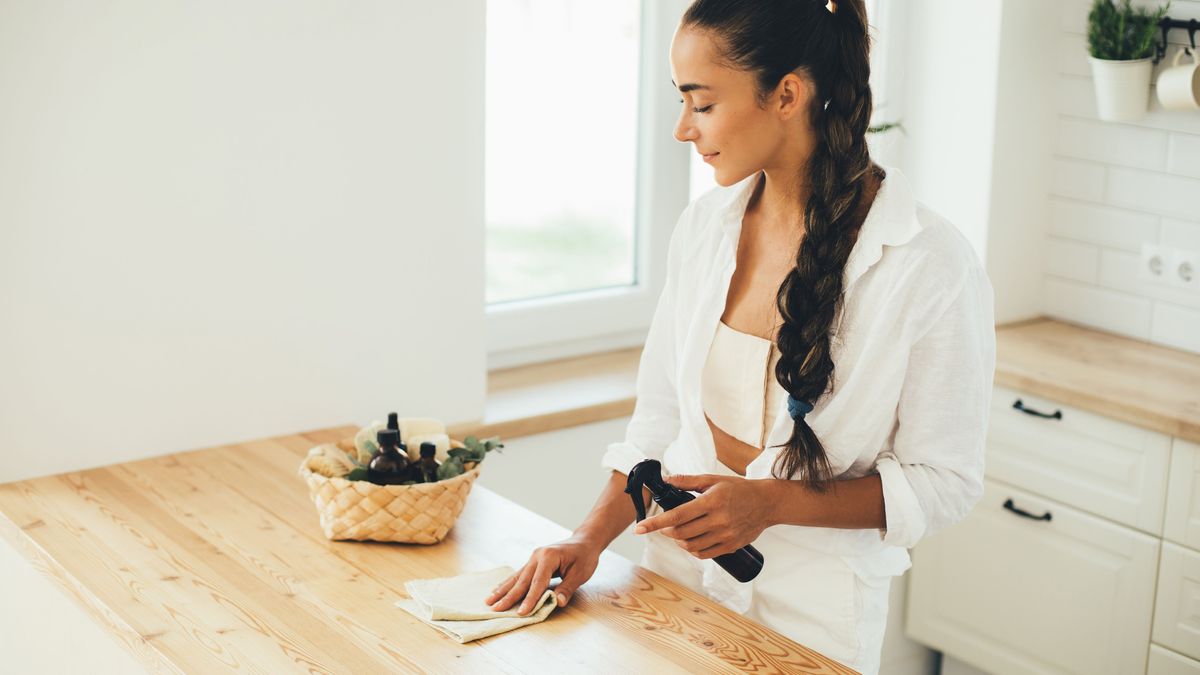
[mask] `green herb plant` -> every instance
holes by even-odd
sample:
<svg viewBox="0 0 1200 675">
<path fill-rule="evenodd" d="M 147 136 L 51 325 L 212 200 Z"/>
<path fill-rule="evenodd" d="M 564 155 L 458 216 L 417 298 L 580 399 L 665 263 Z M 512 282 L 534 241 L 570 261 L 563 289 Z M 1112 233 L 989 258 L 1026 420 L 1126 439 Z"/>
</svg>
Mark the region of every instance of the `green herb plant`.
<svg viewBox="0 0 1200 675">
<path fill-rule="evenodd" d="M 1088 16 L 1087 35 L 1090 56 L 1104 60 L 1137 60 L 1155 55 L 1157 26 L 1170 7 L 1170 0 L 1163 6 L 1155 10 L 1144 7 L 1133 8 L 1130 0 L 1122 0 L 1118 5 L 1111 0 L 1094 0 Z"/>
</svg>

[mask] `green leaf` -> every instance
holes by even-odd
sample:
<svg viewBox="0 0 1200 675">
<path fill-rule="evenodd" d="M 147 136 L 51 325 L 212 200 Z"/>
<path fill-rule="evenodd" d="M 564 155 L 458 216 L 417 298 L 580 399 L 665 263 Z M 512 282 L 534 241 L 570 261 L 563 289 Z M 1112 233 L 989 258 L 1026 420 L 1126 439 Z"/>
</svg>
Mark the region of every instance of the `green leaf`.
<svg viewBox="0 0 1200 675">
<path fill-rule="evenodd" d="M 345 478 L 349 480 L 366 480 L 368 475 L 366 467 L 360 465 L 348 473 Z"/>
<path fill-rule="evenodd" d="M 444 480 L 461 474 L 465 471 L 461 457 L 456 456 L 448 459 L 439 466 L 437 470 L 437 476 L 439 480 Z"/>
<path fill-rule="evenodd" d="M 1133 60 L 1154 56 L 1156 52 L 1156 35 L 1159 30 L 1158 22 L 1168 13 L 1170 2 L 1154 10 L 1147 7 L 1134 8 L 1129 0 L 1121 0 L 1118 5 L 1111 0 L 1094 0 L 1088 15 L 1087 32 L 1089 54 L 1097 59 L 1114 60 Z"/>
</svg>

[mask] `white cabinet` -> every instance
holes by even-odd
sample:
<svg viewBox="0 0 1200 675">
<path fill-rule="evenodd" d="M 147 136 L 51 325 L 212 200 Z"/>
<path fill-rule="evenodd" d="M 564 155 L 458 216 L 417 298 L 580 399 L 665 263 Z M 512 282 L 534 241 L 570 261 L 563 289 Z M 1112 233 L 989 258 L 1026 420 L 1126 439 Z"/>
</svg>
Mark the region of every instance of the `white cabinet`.
<svg viewBox="0 0 1200 675">
<path fill-rule="evenodd" d="M 1169 496 L 1167 501 L 1166 516 L 1163 535 L 1165 539 L 1200 551 L 1200 445 L 1176 438 L 1173 447 L 1170 475 Z"/>
<path fill-rule="evenodd" d="M 1164 498 L 1170 460 L 1171 437 L 1042 398 L 996 385 L 989 420 L 987 472 L 989 476 L 1030 490 L 1086 511 L 1157 536 L 1162 533 Z"/>
<path fill-rule="evenodd" d="M 1189 658 L 1156 645 L 1151 645 L 1148 664 L 1147 675 L 1200 675 L 1200 661 Z"/>
<path fill-rule="evenodd" d="M 1163 544 L 1153 631 L 1153 642 L 1190 657 L 1200 659 L 1200 613 L 1196 612 L 1200 605 L 1200 552 L 1192 551 L 1167 542 Z"/>
<path fill-rule="evenodd" d="M 996 674 L 1066 673 L 1115 674 L 1145 672 L 1159 544 L 1158 539 L 997 481 L 986 480 L 984 498 L 964 522 L 922 542 L 914 549 L 906 632 L 915 639 Z"/>
<path fill-rule="evenodd" d="M 1200 554 L 1184 547 L 1200 547 L 1200 446 L 1116 420 L 1002 386 L 996 386 L 990 415 L 984 497 L 962 523 L 922 541 L 914 550 L 905 627 L 908 636 L 993 675 L 1037 673 L 1185 673 L 1200 653 L 1200 623 L 1192 624 L 1200 604 Z"/>
</svg>

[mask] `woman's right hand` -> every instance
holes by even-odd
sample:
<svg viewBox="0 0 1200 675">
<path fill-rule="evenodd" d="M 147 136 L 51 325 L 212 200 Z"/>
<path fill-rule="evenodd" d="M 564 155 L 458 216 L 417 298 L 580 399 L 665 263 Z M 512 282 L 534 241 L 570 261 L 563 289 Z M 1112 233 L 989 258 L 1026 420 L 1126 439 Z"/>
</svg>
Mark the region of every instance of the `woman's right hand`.
<svg viewBox="0 0 1200 675">
<path fill-rule="evenodd" d="M 562 541 L 536 549 L 523 567 L 496 587 L 485 601 L 495 611 L 504 611 L 523 598 L 517 614 L 527 615 L 548 587 L 551 578 L 562 577 L 555 590 L 555 600 L 559 607 L 565 606 L 576 589 L 589 579 L 597 567 L 602 548 L 585 539 L 572 537 Z"/>
</svg>

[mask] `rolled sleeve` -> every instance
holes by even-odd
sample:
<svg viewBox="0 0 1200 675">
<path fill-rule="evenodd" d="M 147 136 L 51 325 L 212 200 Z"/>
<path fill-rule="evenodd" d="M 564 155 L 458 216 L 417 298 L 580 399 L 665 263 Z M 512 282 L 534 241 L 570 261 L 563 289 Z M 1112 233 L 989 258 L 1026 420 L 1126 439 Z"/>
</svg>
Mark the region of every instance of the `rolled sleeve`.
<svg viewBox="0 0 1200 675">
<path fill-rule="evenodd" d="M 892 450 L 880 454 L 875 467 L 882 482 L 886 527 L 880 534 L 885 543 L 910 549 L 921 539 L 962 520 L 982 496 L 987 425 L 993 388 L 995 361 L 995 331 L 992 287 L 983 268 L 973 267 L 957 290 L 944 296 L 945 308 L 913 344 L 908 357 L 908 366 L 898 404 L 898 421 Z"/>
<path fill-rule="evenodd" d="M 679 405 L 676 379 L 677 357 L 677 309 L 682 239 L 693 205 L 689 205 L 681 215 L 672 233 L 668 247 L 666 278 L 655 309 L 638 366 L 635 407 L 623 440 L 609 444 L 601 460 L 601 466 L 627 474 L 635 464 L 647 458 L 662 459 L 666 448 L 677 436 L 680 428 Z"/>
</svg>

